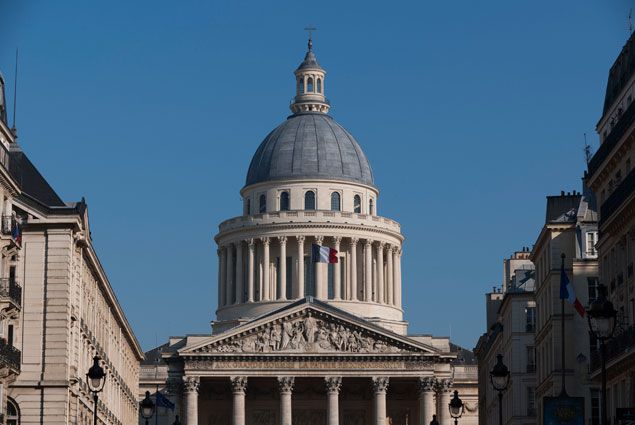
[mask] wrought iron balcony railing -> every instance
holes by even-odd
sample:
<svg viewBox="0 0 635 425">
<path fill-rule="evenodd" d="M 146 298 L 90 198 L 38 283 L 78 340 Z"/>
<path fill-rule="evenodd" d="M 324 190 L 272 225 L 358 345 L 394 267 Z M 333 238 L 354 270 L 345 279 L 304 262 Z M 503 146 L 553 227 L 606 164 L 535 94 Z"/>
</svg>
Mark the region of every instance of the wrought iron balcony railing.
<svg viewBox="0 0 635 425">
<path fill-rule="evenodd" d="M 588 166 L 588 171 L 589 175 L 593 175 L 599 168 L 602 163 L 610 154 L 613 149 L 624 135 L 625 133 L 630 127 L 635 119 L 635 103 L 632 103 L 622 115 L 604 141 L 600 146 L 591 159 Z"/>
<path fill-rule="evenodd" d="M 606 342 L 606 361 L 608 362 L 623 354 L 628 352 L 635 347 L 635 326 L 632 326 L 625 329 Z M 601 366 L 601 360 L 598 350 L 591 351 L 591 371 L 598 370 Z"/>
<path fill-rule="evenodd" d="M 13 302 L 16 306 L 21 307 L 22 293 L 22 288 L 14 279 L 7 278 L 3 279 L 0 279 L 0 299 L 8 299 Z"/>
<path fill-rule="evenodd" d="M 600 210 L 600 220 L 599 224 L 600 226 L 608 220 L 624 202 L 635 190 L 635 169 L 633 169 L 623 180 L 620 184 L 602 204 Z"/>
<path fill-rule="evenodd" d="M 18 372 L 20 371 L 21 359 L 21 354 L 20 350 L 9 344 L 4 340 L 0 340 L 0 361 L 14 370 Z"/>
</svg>

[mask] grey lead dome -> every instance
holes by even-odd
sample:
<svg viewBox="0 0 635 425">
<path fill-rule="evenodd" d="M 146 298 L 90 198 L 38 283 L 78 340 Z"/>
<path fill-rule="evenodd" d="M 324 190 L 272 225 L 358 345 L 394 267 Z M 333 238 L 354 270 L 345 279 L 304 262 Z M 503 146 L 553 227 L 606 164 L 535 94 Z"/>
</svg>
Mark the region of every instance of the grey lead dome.
<svg viewBox="0 0 635 425">
<path fill-rule="evenodd" d="M 372 170 L 365 155 L 353 136 L 328 115 L 321 113 L 309 113 L 292 114 L 288 119 L 267 135 L 258 148 L 251 161 L 246 180 L 246 186 L 268 181 L 295 179 L 316 179 L 344 180 L 374 186 Z"/>
</svg>

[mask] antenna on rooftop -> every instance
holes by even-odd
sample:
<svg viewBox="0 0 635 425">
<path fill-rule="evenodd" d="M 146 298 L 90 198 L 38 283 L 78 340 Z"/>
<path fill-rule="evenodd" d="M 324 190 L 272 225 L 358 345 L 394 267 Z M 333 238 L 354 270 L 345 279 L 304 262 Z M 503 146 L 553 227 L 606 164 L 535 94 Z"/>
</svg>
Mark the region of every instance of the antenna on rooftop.
<svg viewBox="0 0 635 425">
<path fill-rule="evenodd" d="M 588 166 L 592 157 L 591 148 L 591 147 L 587 142 L 587 136 L 585 131 L 584 136 L 584 150 L 586 162 L 587 166 Z"/>
<path fill-rule="evenodd" d="M 15 62 L 14 87 L 13 111 L 13 120 L 12 131 L 14 134 L 14 136 L 17 135 L 16 121 L 16 117 L 17 93 L 18 70 L 18 50 L 16 47 Z"/>
</svg>

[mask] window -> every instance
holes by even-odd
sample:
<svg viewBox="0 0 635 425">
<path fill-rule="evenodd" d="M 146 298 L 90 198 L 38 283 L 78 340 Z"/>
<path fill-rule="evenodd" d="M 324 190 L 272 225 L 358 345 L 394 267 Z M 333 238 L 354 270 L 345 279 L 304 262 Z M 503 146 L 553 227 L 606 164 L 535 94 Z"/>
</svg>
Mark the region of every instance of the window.
<svg viewBox="0 0 635 425">
<path fill-rule="evenodd" d="M 357 213 L 361 213 L 361 198 L 359 195 L 355 195 L 354 198 L 354 212 Z"/>
<path fill-rule="evenodd" d="M 315 296 L 315 282 L 314 275 L 315 263 L 313 263 L 310 256 L 305 256 L 304 259 L 305 288 L 304 296 Z"/>
<path fill-rule="evenodd" d="M 307 92 L 314 92 L 313 83 L 313 79 L 310 77 L 307 81 Z"/>
<path fill-rule="evenodd" d="M 340 196 L 339 192 L 333 192 L 331 195 L 331 210 L 334 211 L 340 211 Z"/>
<path fill-rule="evenodd" d="M 246 200 L 245 209 L 245 215 L 249 215 L 251 212 L 251 204 L 250 199 L 248 199 Z"/>
<path fill-rule="evenodd" d="M 261 194 L 259 198 L 259 213 L 265 213 L 266 211 L 266 196 L 265 194 Z"/>
<path fill-rule="evenodd" d="M 533 387 L 527 387 L 527 416 L 534 416 L 536 415 L 535 402 L 535 391 Z"/>
<path fill-rule="evenodd" d="M 290 208 L 290 203 L 289 192 L 286 191 L 282 191 L 280 197 L 280 211 L 288 211 Z"/>
<path fill-rule="evenodd" d="M 299 78 L 297 84 L 297 91 L 299 94 L 303 94 L 304 92 L 304 82 L 302 78 Z"/>
<path fill-rule="evenodd" d="M 591 425 L 600 425 L 600 390 L 596 389 L 591 389 Z"/>
<path fill-rule="evenodd" d="M 535 350 L 533 346 L 527 346 L 526 348 L 526 352 L 527 360 L 526 369 L 527 373 L 531 373 L 535 372 Z"/>
<path fill-rule="evenodd" d="M 528 307 L 525 309 L 526 315 L 526 332 L 535 332 L 535 307 Z"/>
<path fill-rule="evenodd" d="M 13 400 L 9 399 L 7 400 L 6 419 L 6 425 L 18 425 L 20 417 L 19 416 L 19 410 L 17 404 Z"/>
<path fill-rule="evenodd" d="M 315 193 L 314 191 L 307 191 L 305 194 L 305 210 L 316 210 Z"/>
<path fill-rule="evenodd" d="M 587 232 L 586 235 L 586 251 L 588 255 L 591 255 L 595 256 L 597 255 L 597 251 L 595 247 L 598 239 L 598 233 L 597 231 L 593 231 L 591 232 Z"/>
<path fill-rule="evenodd" d="M 370 215 L 374 215 L 374 200 L 371 198 L 369 201 L 369 213 Z"/>
<path fill-rule="evenodd" d="M 598 278 L 596 277 L 589 277 L 588 279 L 587 277 L 588 287 L 588 300 L 589 304 L 597 298 L 598 294 Z"/>
<path fill-rule="evenodd" d="M 318 78 L 317 81 L 317 91 L 318 93 L 322 93 L 322 82 L 320 78 Z"/>
</svg>

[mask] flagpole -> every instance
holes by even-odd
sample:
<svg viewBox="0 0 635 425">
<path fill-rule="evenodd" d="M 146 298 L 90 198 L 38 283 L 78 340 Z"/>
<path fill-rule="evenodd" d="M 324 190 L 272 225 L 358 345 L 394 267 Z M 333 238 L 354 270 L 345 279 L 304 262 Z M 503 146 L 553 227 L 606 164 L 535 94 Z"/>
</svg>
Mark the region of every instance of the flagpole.
<svg viewBox="0 0 635 425">
<path fill-rule="evenodd" d="M 563 297 L 559 297 L 561 298 L 561 356 L 562 387 L 561 394 L 562 395 L 566 394 L 565 383 L 565 301 Z M 565 259 L 566 255 L 563 253 L 561 253 L 561 281 L 560 285 L 562 285 L 562 274 L 566 273 L 565 270 Z"/>
<path fill-rule="evenodd" d="M 155 425 L 158 425 L 158 407 L 160 406 L 156 406 L 155 419 Z M 157 396 L 158 398 L 159 389 L 159 385 L 157 382 L 156 386 L 156 390 Z M 156 368 L 157 370 L 158 368 L 158 364 Z"/>
</svg>

